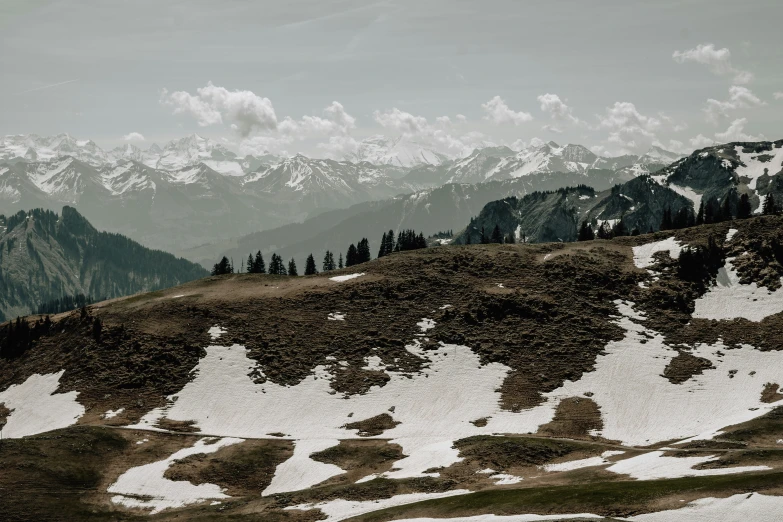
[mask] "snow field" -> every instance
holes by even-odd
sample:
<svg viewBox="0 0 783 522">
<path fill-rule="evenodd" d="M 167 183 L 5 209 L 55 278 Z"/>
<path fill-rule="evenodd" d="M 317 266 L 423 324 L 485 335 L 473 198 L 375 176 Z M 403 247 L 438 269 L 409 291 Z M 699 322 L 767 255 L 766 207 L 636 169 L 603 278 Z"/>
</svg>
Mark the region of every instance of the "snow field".
<svg viewBox="0 0 783 522">
<path fill-rule="evenodd" d="M 735 258 L 727 258 L 723 267 L 719 269 L 716 284 L 712 287 L 701 297 L 696 299 L 693 317 L 706 319 L 725 320 L 740 318 L 744 318 L 754 322 L 759 322 L 765 318 L 783 311 L 783 287 L 773 292 L 763 287 L 759 287 L 755 282 L 746 285 L 740 283 L 740 279 L 738 274 L 731 264 Z"/>
<path fill-rule="evenodd" d="M 191 455 L 213 453 L 224 447 L 242 442 L 242 439 L 225 438 L 214 441 L 202 438 L 192 446 L 178 451 L 164 460 L 132 468 L 125 472 L 108 488 L 108 492 L 116 494 L 111 499 L 113 503 L 132 508 L 151 509 L 151 515 L 167 509 L 176 508 L 208 500 L 229 498 L 218 485 L 210 484 L 194 485 L 187 481 L 174 481 L 164 478 L 164 473 L 175 462 Z"/>
<path fill-rule="evenodd" d="M 227 332 L 222 327 L 215 325 L 208 330 L 209 335 L 210 335 L 212 340 L 216 340 L 222 335 Z"/>
<path fill-rule="evenodd" d="M 607 460 L 610 457 L 626 453 L 623 451 L 606 451 L 599 456 L 565 462 L 548 464 L 541 466 L 542 469 L 548 472 L 558 472 L 569 471 L 589 467 L 611 464 L 611 462 Z"/>
<path fill-rule="evenodd" d="M 337 276 L 329 278 L 329 280 L 336 282 L 343 282 L 360 277 L 365 275 L 365 273 L 356 273 L 352 274 Z"/>
<path fill-rule="evenodd" d="M 758 493 L 743 493 L 724 498 L 705 498 L 696 500 L 679 509 L 639 515 L 628 519 L 635 522 L 777 522 L 783 519 L 783 497 L 763 495 Z"/>
<path fill-rule="evenodd" d="M 756 191 L 757 186 L 757 180 L 767 171 L 770 176 L 775 174 L 783 163 L 783 148 L 777 148 L 773 147 L 771 151 L 766 151 L 759 153 L 744 153 L 741 146 L 735 146 L 735 151 L 739 159 L 742 164 L 737 166 L 735 171 L 737 175 L 750 178 L 748 187 Z M 753 158 L 762 155 L 769 155 L 773 157 L 769 162 L 763 162 Z"/>
<path fill-rule="evenodd" d="M 680 186 L 673 184 L 669 184 L 668 187 L 669 188 L 678 194 L 690 200 L 693 204 L 694 212 L 698 211 L 702 199 L 702 195 L 697 193 L 692 189 L 688 187 L 684 186 Z"/>
<path fill-rule="evenodd" d="M 558 521 L 572 519 L 599 519 L 603 520 L 603 517 L 591 514 L 573 514 L 551 515 L 538 515 L 532 514 L 510 515 L 505 516 L 489 514 L 465 517 L 447 518 L 440 518 L 436 519 L 430 518 L 401 519 L 396 522 L 529 522 Z"/>
<path fill-rule="evenodd" d="M 327 517 L 323 522 L 337 522 L 363 514 L 383 509 L 427 500 L 469 494 L 470 490 L 453 490 L 440 493 L 416 493 L 397 495 L 389 498 L 367 501 L 351 501 L 340 499 L 311 504 L 303 504 L 284 508 L 288 510 L 297 510 L 320 509 Z"/>
<path fill-rule="evenodd" d="M 752 466 L 709 469 L 692 469 L 697 465 L 716 460 L 714 456 L 677 457 L 664 456 L 664 451 L 654 451 L 619 461 L 606 469 L 608 471 L 619 474 L 626 474 L 638 480 L 650 480 L 691 476 L 699 476 L 722 475 L 765 470 L 770 468 L 766 466 Z"/>
<path fill-rule="evenodd" d="M 310 455 L 324 450 L 339 444 L 339 440 L 327 439 L 305 439 L 296 441 L 293 456 L 277 467 L 272 480 L 267 488 L 263 491 L 262 496 L 266 496 L 279 493 L 305 489 L 320 483 L 334 476 L 341 474 L 345 471 L 336 465 L 323 463 L 311 459 Z"/>
<path fill-rule="evenodd" d="M 2 430 L 3 438 L 19 438 L 66 427 L 75 424 L 85 412 L 85 408 L 76 401 L 79 392 L 56 393 L 59 386 L 59 381 L 64 371 L 43 375 L 35 374 L 26 379 L 24 383 L 10 386 L 4 391 L 0 393 L 0 404 L 4 404 L 11 412 L 7 419 L 7 423 Z"/>
<path fill-rule="evenodd" d="M 726 242 L 730 242 L 733 238 L 738 232 L 738 230 L 733 228 L 730 228 L 727 233 L 725 239 Z"/>
<path fill-rule="evenodd" d="M 124 412 L 124 408 L 120 408 L 116 410 L 108 410 L 104 413 L 102 417 L 105 419 L 110 419 L 115 417 Z"/>
<path fill-rule="evenodd" d="M 638 246 L 633 247 L 634 263 L 637 268 L 647 268 L 654 265 L 653 254 L 660 252 L 666 251 L 672 259 L 678 259 L 683 245 L 672 236 L 672 237 L 659 241 L 653 242 Z"/>
</svg>

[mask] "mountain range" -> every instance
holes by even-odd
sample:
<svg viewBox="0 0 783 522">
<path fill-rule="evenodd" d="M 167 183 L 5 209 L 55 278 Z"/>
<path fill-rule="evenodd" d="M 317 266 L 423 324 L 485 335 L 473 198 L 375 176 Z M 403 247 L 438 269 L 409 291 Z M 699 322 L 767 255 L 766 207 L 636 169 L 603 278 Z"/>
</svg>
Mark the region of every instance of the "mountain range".
<svg viewBox="0 0 783 522">
<path fill-rule="evenodd" d="M 478 183 L 526 178 L 531 181 L 547 178 L 542 186 L 527 182 L 525 190 L 542 190 L 573 183 L 593 184 L 597 176 L 618 182 L 657 169 L 662 158 L 677 155 L 654 148 L 641 157 L 601 158 L 579 145 L 560 146 L 552 142 L 518 152 L 502 146 L 481 148 L 464 158 L 448 158 L 410 140 L 371 137 L 363 142 L 357 153 L 342 161 L 310 158 L 299 154 L 285 159 L 271 155 L 239 157 L 219 143 L 194 135 L 143 150 L 129 144 L 106 152 L 89 140 L 78 140 L 68 135 L 45 137 L 22 135 L 5 137 L 0 144 L 0 205 L 6 213 L 31 208 L 59 209 L 62 205 L 70 205 L 107 230 L 124 234 L 151 247 L 183 253 L 198 246 L 302 221 L 330 210 L 435 188 L 448 183 Z M 562 176 L 560 183 L 551 184 L 555 176 Z"/>
</svg>

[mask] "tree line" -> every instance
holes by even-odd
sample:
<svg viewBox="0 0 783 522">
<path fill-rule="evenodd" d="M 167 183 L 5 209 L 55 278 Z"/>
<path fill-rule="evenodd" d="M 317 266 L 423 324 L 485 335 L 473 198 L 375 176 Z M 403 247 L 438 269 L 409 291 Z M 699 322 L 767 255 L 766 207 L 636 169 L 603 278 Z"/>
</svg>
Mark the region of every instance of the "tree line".
<svg viewBox="0 0 783 522">
<path fill-rule="evenodd" d="M 344 257 L 339 252 L 337 262 L 333 252 L 326 250 L 321 264 L 321 270 L 325 272 L 361 264 L 370 261 L 372 257 L 368 238 L 362 238 L 359 242 L 350 244 Z M 393 229 L 383 233 L 377 257 L 384 257 L 392 253 L 419 249 L 427 247 L 426 237 L 421 232 L 417 234 L 413 229 L 399 231 L 395 237 Z M 244 265 L 245 272 L 250 273 L 277 275 L 299 276 L 299 272 L 293 257 L 286 264 L 280 255 L 272 253 L 268 267 L 260 250 L 254 254 L 250 253 Z M 224 255 L 212 268 L 211 275 L 219 275 L 239 273 L 242 267 L 235 267 L 234 262 Z M 310 252 L 305 263 L 304 275 L 314 275 L 319 273 L 314 255 Z"/>
</svg>

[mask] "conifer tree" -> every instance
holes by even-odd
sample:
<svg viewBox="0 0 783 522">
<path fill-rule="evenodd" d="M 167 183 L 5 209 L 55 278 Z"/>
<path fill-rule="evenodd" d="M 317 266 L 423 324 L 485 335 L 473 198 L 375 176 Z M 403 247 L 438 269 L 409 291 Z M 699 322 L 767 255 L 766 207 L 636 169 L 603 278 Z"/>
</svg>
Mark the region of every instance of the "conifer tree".
<svg viewBox="0 0 783 522">
<path fill-rule="evenodd" d="M 371 254 L 369 244 L 367 238 L 362 238 L 357 244 L 356 256 L 355 260 L 357 264 L 368 262 L 371 260 Z"/>
<path fill-rule="evenodd" d="M 578 241 L 589 241 L 595 239 L 595 235 L 592 229 L 592 227 L 588 224 L 587 220 L 583 220 L 578 233 Z"/>
<path fill-rule="evenodd" d="M 737 219 L 745 219 L 751 217 L 751 205 L 748 194 L 742 194 L 739 199 L 737 207 Z"/>
<path fill-rule="evenodd" d="M 503 241 L 503 237 L 502 235 L 498 224 L 496 224 L 492 232 L 490 240 L 491 243 L 502 243 Z"/>
<path fill-rule="evenodd" d="M 513 244 L 516 243 L 515 237 L 513 232 L 509 232 L 505 239 L 505 243 L 509 244 Z"/>
<path fill-rule="evenodd" d="M 266 265 L 260 250 L 256 254 L 254 262 L 254 268 L 256 273 L 262 273 L 260 274 L 266 273 Z"/>
<path fill-rule="evenodd" d="M 468 229 L 465 234 L 465 244 L 468 245 L 472 244 L 470 230 Z"/>
<path fill-rule="evenodd" d="M 344 266 L 342 253 L 339 254 L 338 269 L 342 269 Z"/>
<path fill-rule="evenodd" d="M 255 268 L 254 261 L 251 253 L 250 255 L 249 253 L 248 258 L 246 265 L 246 272 L 249 273 L 255 273 Z"/>
<path fill-rule="evenodd" d="M 659 228 L 663 231 L 667 230 L 671 230 L 673 227 L 673 223 L 672 218 L 671 211 L 668 206 L 663 212 L 662 220 Z"/>
<path fill-rule="evenodd" d="M 721 208 L 721 216 L 723 221 L 729 221 L 733 219 L 731 209 L 730 194 L 727 194 L 723 201 Z"/>
<path fill-rule="evenodd" d="M 387 235 L 384 231 L 380 245 L 379 251 L 377 257 L 379 258 L 384 257 L 386 254 L 386 249 L 385 251 L 387 239 Z"/>
<path fill-rule="evenodd" d="M 334 259 L 332 251 L 327 250 L 325 253 L 322 268 L 324 272 L 333 270 L 336 268 Z"/>
<path fill-rule="evenodd" d="M 626 226 L 625 226 L 623 217 L 621 217 L 614 225 L 611 233 L 613 237 L 620 237 L 628 235 L 628 231 Z"/>
<path fill-rule="evenodd" d="M 357 262 L 357 250 L 355 245 L 351 244 L 348 249 L 345 259 L 345 266 L 348 267 L 354 266 Z"/>
<path fill-rule="evenodd" d="M 313 275 L 317 274 L 317 270 L 315 261 L 312 253 L 307 257 L 304 275 Z"/>
<path fill-rule="evenodd" d="M 391 254 L 394 250 L 394 234 L 393 230 L 390 229 L 387 234 L 387 236 L 385 248 L 386 255 L 387 255 Z"/>
<path fill-rule="evenodd" d="M 762 214 L 767 215 L 775 215 L 777 212 L 777 206 L 772 193 L 768 193 L 765 198 L 762 208 Z"/>
<path fill-rule="evenodd" d="M 704 224 L 711 224 L 715 222 L 715 210 L 713 201 L 709 200 L 704 208 Z"/>
<path fill-rule="evenodd" d="M 482 244 L 486 244 L 489 242 L 488 238 L 485 233 L 485 229 L 484 226 L 482 226 L 480 232 L 480 243 Z"/>
<path fill-rule="evenodd" d="M 704 224 L 705 214 L 705 210 L 703 201 L 701 201 L 699 207 L 696 217 L 695 223 L 698 227 L 698 225 L 702 225 Z"/>
<path fill-rule="evenodd" d="M 230 262 L 226 256 L 223 256 L 219 262 L 214 265 L 210 275 L 221 275 L 233 273 L 233 268 Z"/>
<path fill-rule="evenodd" d="M 288 270 L 287 275 L 292 276 L 298 276 L 298 274 L 296 264 L 294 258 L 291 258 L 291 259 L 288 264 Z"/>
</svg>

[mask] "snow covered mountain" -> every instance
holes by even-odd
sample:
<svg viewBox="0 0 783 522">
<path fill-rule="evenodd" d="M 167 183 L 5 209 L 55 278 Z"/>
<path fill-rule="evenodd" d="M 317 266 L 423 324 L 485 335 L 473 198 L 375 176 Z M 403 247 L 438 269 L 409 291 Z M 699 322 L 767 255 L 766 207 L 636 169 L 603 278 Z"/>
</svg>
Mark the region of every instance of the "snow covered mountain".
<svg viewBox="0 0 783 522">
<path fill-rule="evenodd" d="M 450 158 L 424 145 L 407 139 L 403 137 L 391 138 L 377 134 L 362 141 L 357 151 L 346 155 L 345 159 L 354 163 L 367 162 L 378 165 L 390 165 L 400 167 L 412 167 L 422 165 L 441 165 Z"/>
<path fill-rule="evenodd" d="M 78 140 L 66 134 L 48 137 L 42 137 L 33 134 L 4 136 L 0 141 L 0 161 L 18 162 L 52 161 L 62 157 L 71 157 L 93 167 L 102 167 L 113 166 L 126 161 L 135 161 L 159 170 L 174 171 L 202 163 L 224 175 L 241 176 L 262 166 L 276 163 L 280 159 L 269 154 L 259 159 L 253 156 L 239 157 L 224 146 L 214 141 L 195 134 L 167 143 L 162 147 L 155 144 L 144 150 L 132 144 L 117 147 L 107 152 L 103 150 L 91 140 Z"/>
</svg>

